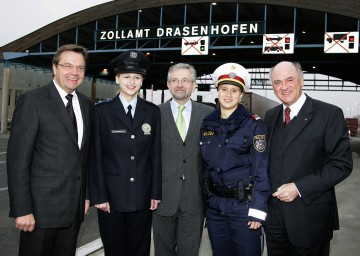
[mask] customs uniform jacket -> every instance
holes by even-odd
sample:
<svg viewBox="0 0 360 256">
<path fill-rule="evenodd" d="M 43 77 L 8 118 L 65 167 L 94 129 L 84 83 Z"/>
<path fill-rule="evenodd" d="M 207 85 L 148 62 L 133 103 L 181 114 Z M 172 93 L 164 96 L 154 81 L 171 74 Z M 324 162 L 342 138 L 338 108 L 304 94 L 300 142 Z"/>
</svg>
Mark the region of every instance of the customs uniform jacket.
<svg viewBox="0 0 360 256">
<path fill-rule="evenodd" d="M 132 123 L 127 116 L 118 94 L 115 98 L 98 103 L 95 107 L 94 116 L 94 123 L 92 141 L 90 149 L 89 170 L 89 192 L 91 205 L 109 202 L 111 211 L 114 212 L 129 212 L 149 209 L 151 199 L 161 199 L 161 141 L 160 112 L 157 106 L 138 97 L 135 113 Z"/>
<path fill-rule="evenodd" d="M 268 165 L 267 151 L 265 143 L 266 127 L 263 121 L 249 113 L 244 106 L 240 105 L 227 120 L 221 120 L 219 107 L 204 119 L 201 131 L 201 147 L 204 164 L 204 176 L 209 178 L 209 182 L 221 189 L 234 189 L 238 188 L 238 181 L 243 180 L 243 185 L 247 186 L 251 183 L 253 183 L 252 187 L 251 200 L 240 200 L 236 198 L 227 198 L 219 196 L 209 192 L 207 202 L 207 207 L 225 216 L 232 216 L 247 217 L 251 220 L 263 221 L 268 210 L 268 199 L 270 195 L 270 184 L 267 171 Z"/>
</svg>

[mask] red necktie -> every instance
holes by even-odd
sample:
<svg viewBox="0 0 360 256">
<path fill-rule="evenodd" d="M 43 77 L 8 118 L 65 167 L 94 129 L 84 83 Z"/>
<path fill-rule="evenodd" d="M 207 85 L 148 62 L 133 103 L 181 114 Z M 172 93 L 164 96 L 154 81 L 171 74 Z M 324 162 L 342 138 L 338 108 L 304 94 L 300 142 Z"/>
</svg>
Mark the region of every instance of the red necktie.
<svg viewBox="0 0 360 256">
<path fill-rule="evenodd" d="M 285 110 L 285 117 L 284 126 L 286 127 L 290 122 L 291 121 L 290 116 L 290 110 L 291 112 L 290 108 L 286 107 Z"/>
</svg>

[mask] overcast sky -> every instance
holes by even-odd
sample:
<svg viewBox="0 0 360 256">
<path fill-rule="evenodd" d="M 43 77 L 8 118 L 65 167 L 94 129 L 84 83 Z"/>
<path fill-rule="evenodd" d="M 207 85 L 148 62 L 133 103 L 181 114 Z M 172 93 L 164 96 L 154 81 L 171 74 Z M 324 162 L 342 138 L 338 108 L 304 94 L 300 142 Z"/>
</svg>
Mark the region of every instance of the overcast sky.
<svg viewBox="0 0 360 256">
<path fill-rule="evenodd" d="M 61 0 L 57 1 L 49 0 L 4 0 L 1 5 L 0 12 L 0 30 L 1 34 L 0 39 L 0 47 L 30 33 L 42 27 L 59 19 L 87 8 L 113 0 Z"/>
<path fill-rule="evenodd" d="M 0 11 L 0 46 L 5 45 L 42 27 L 61 18 L 96 5 L 111 1 L 113 0 L 62 0 L 58 1 L 46 0 L 9 0 L 7 1 L 3 1 Z M 345 117 L 351 117 L 359 114 L 360 92 L 343 92 L 305 91 L 309 96 L 331 103 L 338 106 L 343 109 Z M 262 91 L 253 91 L 274 100 L 278 100 L 271 91 Z"/>
</svg>

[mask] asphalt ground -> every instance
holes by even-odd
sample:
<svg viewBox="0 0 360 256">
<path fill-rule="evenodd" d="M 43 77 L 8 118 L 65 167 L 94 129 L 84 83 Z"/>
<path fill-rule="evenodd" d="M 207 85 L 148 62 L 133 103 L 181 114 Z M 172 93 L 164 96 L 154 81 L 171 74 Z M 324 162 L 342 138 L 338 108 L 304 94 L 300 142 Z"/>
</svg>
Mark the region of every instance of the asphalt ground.
<svg viewBox="0 0 360 256">
<path fill-rule="evenodd" d="M 350 256 L 359 255 L 360 249 L 360 220 L 359 220 L 360 204 L 360 137 L 355 138 L 351 136 L 351 145 L 353 153 L 354 167 L 352 174 L 345 180 L 341 183 L 337 185 L 336 190 L 340 219 L 340 230 L 334 232 L 334 237 L 331 243 L 331 247 L 330 256 Z M 6 150 L 8 138 L 8 134 L 0 134 L 0 256 L 15 256 L 18 254 L 19 232 L 15 229 L 13 219 L 8 217 L 9 207 L 9 202 L 7 186 L 6 165 Z M 100 245 L 97 221 L 97 215 L 96 211 L 93 207 L 87 217 L 82 225 L 78 239 L 78 248 L 77 256 L 89 255 L 96 256 L 104 255 Z M 199 254 L 199 256 L 211 256 L 211 250 L 206 228 L 203 234 L 203 238 Z M 264 256 L 268 255 L 265 248 Z M 150 254 L 153 255 L 153 246 Z"/>
</svg>

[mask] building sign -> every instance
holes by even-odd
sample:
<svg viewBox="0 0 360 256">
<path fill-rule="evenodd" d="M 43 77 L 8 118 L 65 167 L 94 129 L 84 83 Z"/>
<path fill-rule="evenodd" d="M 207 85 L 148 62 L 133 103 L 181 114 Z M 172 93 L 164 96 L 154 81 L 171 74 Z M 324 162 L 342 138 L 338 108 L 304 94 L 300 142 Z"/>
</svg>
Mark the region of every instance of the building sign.
<svg viewBox="0 0 360 256">
<path fill-rule="evenodd" d="M 359 32 L 326 32 L 324 36 L 324 53 L 358 53 L 359 43 Z"/>
<path fill-rule="evenodd" d="M 208 55 L 208 46 L 209 38 L 208 36 L 205 36 L 201 37 L 186 37 L 182 38 L 182 55 Z"/>
<path fill-rule="evenodd" d="M 264 34 L 263 37 L 263 44 L 262 53 L 265 54 L 293 54 L 294 52 L 294 34 Z"/>
<path fill-rule="evenodd" d="M 263 20 L 258 22 L 244 22 L 224 24 L 215 24 L 189 25 L 154 27 L 123 28 L 108 30 L 95 30 L 95 38 L 97 42 L 106 41 L 128 40 L 141 39 L 156 39 L 175 38 L 207 36 L 216 36 L 259 35 L 264 33 L 264 24 Z"/>
</svg>

